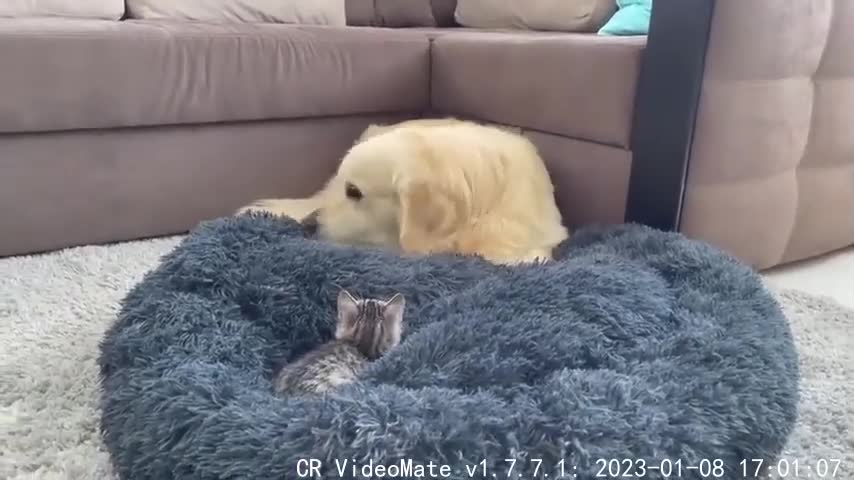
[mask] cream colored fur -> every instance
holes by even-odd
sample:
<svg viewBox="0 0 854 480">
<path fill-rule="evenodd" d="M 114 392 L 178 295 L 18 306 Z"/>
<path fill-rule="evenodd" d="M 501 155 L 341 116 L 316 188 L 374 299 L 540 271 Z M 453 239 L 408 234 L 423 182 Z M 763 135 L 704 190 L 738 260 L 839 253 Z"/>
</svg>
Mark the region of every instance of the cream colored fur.
<svg viewBox="0 0 854 480">
<path fill-rule="evenodd" d="M 550 259 L 553 247 L 569 236 L 555 202 L 551 179 L 534 145 L 524 137 L 505 129 L 452 119 L 410 121 L 392 125 L 369 127 L 343 159 L 336 174 L 318 193 L 307 199 L 263 199 L 241 210 L 265 211 L 298 219 L 317 211 L 318 234 L 322 238 L 347 244 L 380 246 L 415 253 L 445 252 L 480 255 L 495 263 L 514 263 Z M 360 194 L 358 200 L 347 196 L 348 184 Z"/>
</svg>

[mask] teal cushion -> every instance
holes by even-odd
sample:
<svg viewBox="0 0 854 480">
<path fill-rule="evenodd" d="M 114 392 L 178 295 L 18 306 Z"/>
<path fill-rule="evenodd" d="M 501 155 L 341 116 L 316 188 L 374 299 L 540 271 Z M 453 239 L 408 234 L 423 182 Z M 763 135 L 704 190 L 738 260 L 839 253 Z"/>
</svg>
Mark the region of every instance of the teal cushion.
<svg viewBox="0 0 854 480">
<path fill-rule="evenodd" d="M 597 32 L 602 35 L 646 35 L 648 32 L 651 15 L 652 4 L 653 0 L 617 0 L 618 10 L 601 29 Z"/>
</svg>

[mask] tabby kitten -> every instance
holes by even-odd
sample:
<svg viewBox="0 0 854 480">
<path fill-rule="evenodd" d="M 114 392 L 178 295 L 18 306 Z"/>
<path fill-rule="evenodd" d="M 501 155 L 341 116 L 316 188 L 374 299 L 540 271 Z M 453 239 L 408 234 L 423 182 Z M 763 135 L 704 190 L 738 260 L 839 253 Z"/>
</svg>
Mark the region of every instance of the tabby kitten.
<svg viewBox="0 0 854 480">
<path fill-rule="evenodd" d="M 277 393 L 292 395 L 302 393 L 323 393 L 336 386 L 354 381 L 360 369 L 369 361 L 376 360 L 392 348 L 399 344 L 402 330 L 405 301 L 401 294 L 397 294 L 385 301 L 377 299 L 357 299 L 343 289 L 337 297 L 337 319 L 335 339 L 318 347 L 296 360 L 284 366 L 274 379 L 274 387 Z"/>
</svg>

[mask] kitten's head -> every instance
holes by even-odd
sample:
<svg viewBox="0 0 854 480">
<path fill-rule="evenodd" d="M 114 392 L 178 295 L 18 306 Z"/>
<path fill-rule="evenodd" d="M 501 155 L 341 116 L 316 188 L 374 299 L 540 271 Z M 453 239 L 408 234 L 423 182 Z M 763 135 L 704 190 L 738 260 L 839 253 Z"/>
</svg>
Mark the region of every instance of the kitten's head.
<svg viewBox="0 0 854 480">
<path fill-rule="evenodd" d="M 378 358 L 400 343 L 403 324 L 403 316 L 405 305 L 403 294 L 397 294 L 387 300 L 373 299 L 357 299 L 344 289 L 338 294 L 337 305 L 337 323 L 335 335 L 336 339 L 354 344 L 362 354 L 372 360 Z"/>
</svg>

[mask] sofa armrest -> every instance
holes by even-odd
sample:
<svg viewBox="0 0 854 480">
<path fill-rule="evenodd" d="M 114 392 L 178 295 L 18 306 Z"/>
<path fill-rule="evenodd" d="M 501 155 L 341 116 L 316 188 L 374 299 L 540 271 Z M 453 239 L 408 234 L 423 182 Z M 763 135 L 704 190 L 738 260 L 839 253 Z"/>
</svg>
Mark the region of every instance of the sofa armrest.
<svg viewBox="0 0 854 480">
<path fill-rule="evenodd" d="M 723 248 L 759 268 L 809 257 L 854 244 L 854 135 L 849 134 L 854 121 L 854 3 L 849 0 L 656 0 L 640 82 L 633 128 L 633 165 L 627 219 L 679 231 Z"/>
</svg>

